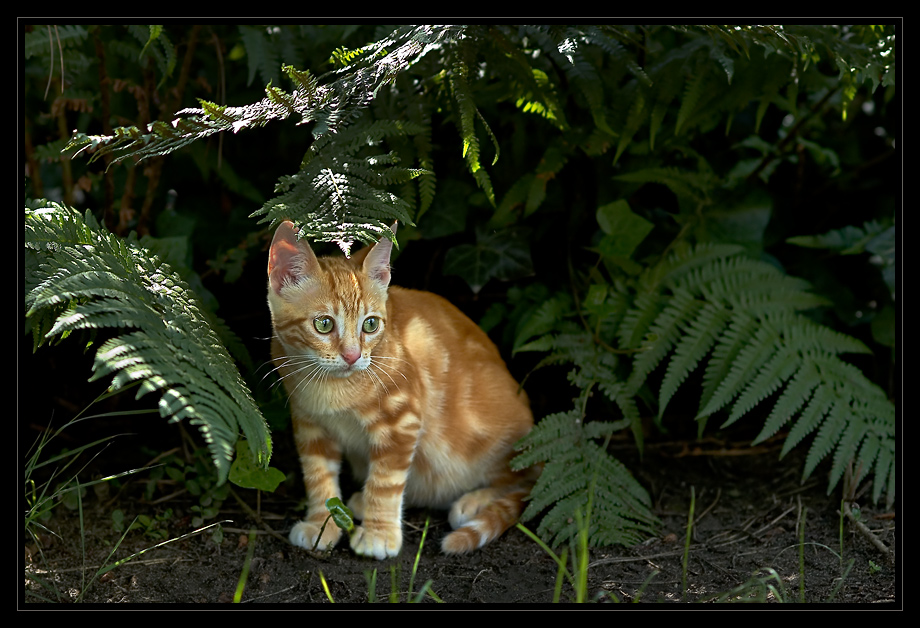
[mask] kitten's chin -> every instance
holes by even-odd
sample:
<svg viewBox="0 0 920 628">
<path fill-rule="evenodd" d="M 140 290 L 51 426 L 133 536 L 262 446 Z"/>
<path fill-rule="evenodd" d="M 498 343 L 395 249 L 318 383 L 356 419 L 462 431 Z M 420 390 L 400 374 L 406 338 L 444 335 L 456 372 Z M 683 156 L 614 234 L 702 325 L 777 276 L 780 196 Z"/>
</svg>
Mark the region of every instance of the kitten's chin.
<svg viewBox="0 0 920 628">
<path fill-rule="evenodd" d="M 366 366 L 360 364 L 360 362 L 352 365 L 343 365 L 329 371 L 329 374 L 334 377 L 342 379 L 348 378 L 365 370 Z"/>
</svg>

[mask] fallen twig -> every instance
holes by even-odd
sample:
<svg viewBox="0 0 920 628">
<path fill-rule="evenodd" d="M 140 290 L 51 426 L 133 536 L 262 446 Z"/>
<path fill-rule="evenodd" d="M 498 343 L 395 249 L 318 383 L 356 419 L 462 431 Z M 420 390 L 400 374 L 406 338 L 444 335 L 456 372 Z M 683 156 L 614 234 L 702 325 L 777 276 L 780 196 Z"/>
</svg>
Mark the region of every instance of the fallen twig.
<svg viewBox="0 0 920 628">
<path fill-rule="evenodd" d="M 892 550 L 887 546 L 863 523 L 853 514 L 848 502 L 844 501 L 843 506 L 844 513 L 847 517 L 866 538 L 880 551 L 885 555 L 891 565 L 894 561 L 894 556 Z"/>
</svg>

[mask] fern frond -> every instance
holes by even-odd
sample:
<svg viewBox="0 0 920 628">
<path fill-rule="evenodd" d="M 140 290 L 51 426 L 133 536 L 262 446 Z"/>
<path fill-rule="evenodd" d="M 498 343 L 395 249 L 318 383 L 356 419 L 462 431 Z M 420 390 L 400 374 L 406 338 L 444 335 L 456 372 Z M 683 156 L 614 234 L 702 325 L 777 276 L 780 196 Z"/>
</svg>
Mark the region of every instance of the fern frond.
<svg viewBox="0 0 920 628">
<path fill-rule="evenodd" d="M 572 522 L 572 513 L 591 499 L 595 506 L 591 514 L 589 541 L 592 545 L 631 545 L 655 528 L 657 520 L 651 512 L 649 496 L 623 466 L 593 441 L 582 427 L 583 416 L 578 410 L 546 416 L 515 448 L 522 453 L 512 460 L 512 468 L 521 469 L 536 463 L 545 463 L 544 470 L 531 492 L 530 501 L 521 519 L 529 520 L 548 507 L 536 532 L 555 546 L 574 536 L 577 532 Z"/>
<path fill-rule="evenodd" d="M 42 26 L 36 25 L 31 31 L 23 33 L 22 37 L 24 58 L 28 59 L 34 56 L 46 56 L 56 55 L 58 42 L 64 48 L 70 45 L 81 42 L 89 36 L 87 29 L 81 25 L 48 25 Z"/>
<path fill-rule="evenodd" d="M 359 151 L 368 147 L 374 147 L 387 137 L 409 135 L 422 130 L 420 126 L 398 121 L 379 120 L 369 125 L 350 128 L 336 135 L 323 138 L 311 146 L 297 174 L 280 178 L 275 190 L 282 193 L 251 214 L 262 217 L 262 222 L 273 222 L 288 218 L 302 225 L 301 233 L 318 241 L 336 242 L 348 256 L 356 239 L 370 244 L 384 235 L 394 237 L 388 226 L 397 220 L 412 225 L 412 208 L 409 203 L 383 188 L 405 182 L 429 173 L 422 169 L 397 167 L 395 153 L 361 155 Z"/>
<path fill-rule="evenodd" d="M 620 134 L 620 138 L 614 158 L 613 162 L 616 163 L 623 152 L 636 133 L 645 122 L 649 115 L 649 112 L 646 105 L 646 98 L 642 89 L 637 89 L 624 126 Z"/>
<path fill-rule="evenodd" d="M 706 69 L 708 66 L 703 65 L 699 68 L 695 75 L 688 77 L 684 95 L 677 117 L 675 125 L 675 134 L 679 134 L 686 124 L 688 119 L 695 113 L 699 103 L 704 97 L 704 93 L 707 86 L 707 78 Z"/>
<path fill-rule="evenodd" d="M 50 309 L 57 315 L 54 325 L 44 336 L 48 338 L 75 330 L 115 329 L 134 328 L 132 333 L 120 333 L 101 345 L 95 356 L 92 380 L 112 376 L 110 388 L 116 391 L 133 382 L 142 382 L 136 397 L 160 390 L 160 416 L 174 420 L 188 419 L 203 434 L 221 481 L 226 480 L 238 435 L 243 432 L 257 460 L 266 465 L 272 449 L 268 428 L 230 356 L 213 331 L 194 293 L 169 267 L 132 240 L 124 240 L 102 230 L 89 213 L 84 219 L 74 210 L 54 203 L 37 210 L 26 210 L 25 244 L 41 261 L 26 298 L 28 319 Z"/>
<path fill-rule="evenodd" d="M 421 33 L 432 28 L 423 26 L 399 30 L 390 41 L 394 47 L 370 66 L 349 66 L 350 72 L 341 71 L 333 82 L 321 85 L 308 71 L 301 71 L 289 65 L 281 69 L 296 86 L 291 94 L 269 84 L 264 99 L 252 105 L 239 107 L 222 107 L 210 104 L 199 109 L 185 109 L 177 112 L 177 118 L 170 122 L 156 121 L 143 130 L 136 127 L 118 127 L 112 136 L 90 136 L 77 132 L 68 144 L 68 149 L 93 150 L 92 160 L 112 152 L 114 164 L 128 157 L 143 159 L 167 154 L 197 140 L 222 131 L 238 132 L 242 129 L 259 126 L 297 114 L 301 116 L 301 124 L 316 121 L 312 134 L 317 138 L 342 128 L 362 112 L 381 88 L 393 82 L 398 74 L 411 66 L 427 48 L 420 40 Z M 457 34 L 455 30 L 445 27 L 444 32 Z M 220 115 L 213 115 L 219 107 Z"/>
<path fill-rule="evenodd" d="M 430 133 L 430 127 L 399 120 L 380 120 L 358 125 L 352 125 L 383 86 L 391 84 L 399 74 L 413 65 L 428 49 L 461 36 L 456 27 L 402 27 L 385 40 L 368 47 L 367 54 L 351 57 L 348 65 L 331 73 L 333 80 L 323 84 L 309 72 L 286 66 L 281 69 L 296 86 L 291 94 L 269 83 L 263 101 L 246 107 L 228 107 L 202 101 L 200 109 L 186 109 L 171 123 L 156 121 L 143 130 L 133 127 L 116 129 L 111 137 L 75 135 L 67 147 L 94 150 L 91 160 L 112 152 L 114 163 L 129 156 L 140 159 L 167 154 L 191 142 L 221 131 L 237 131 L 300 114 L 300 124 L 312 122 L 315 142 L 309 147 L 297 175 L 281 178 L 276 191 L 283 193 L 252 214 L 265 216 L 264 220 L 292 219 L 303 225 L 302 233 L 320 241 L 334 241 L 348 255 L 355 240 L 372 243 L 385 233 L 392 237 L 388 225 L 395 221 L 411 224 L 414 211 L 410 204 L 384 188 L 429 176 L 421 188 L 424 208 L 432 202 L 434 190 L 431 171 L 424 168 L 398 167 L 395 152 L 366 154 L 384 139 Z M 488 177 L 484 171 L 473 174 L 488 188 Z"/>
<path fill-rule="evenodd" d="M 731 318 L 731 312 L 722 306 L 707 302 L 700 311 L 696 319 L 690 322 L 685 334 L 678 343 L 674 351 L 674 356 L 668 363 L 667 369 L 659 391 L 659 419 L 663 414 L 669 401 L 680 385 L 710 350 Z"/>
<path fill-rule="evenodd" d="M 617 136 L 607 122 L 603 88 L 604 82 L 598 74 L 595 65 L 586 59 L 585 50 L 590 48 L 592 42 L 577 28 L 566 27 L 561 29 L 551 29 L 545 26 L 526 25 L 521 27 L 523 33 L 534 40 L 544 52 L 548 54 L 571 82 L 576 86 L 586 101 L 589 111 L 597 128 L 610 136 Z"/>
<path fill-rule="evenodd" d="M 730 416 L 724 423 L 723 427 L 730 425 L 747 413 L 758 403 L 773 393 L 785 384 L 801 366 L 802 359 L 796 347 L 786 346 L 772 355 L 768 362 L 764 365 L 750 381 L 734 403 Z"/>
<path fill-rule="evenodd" d="M 458 110 L 457 115 L 462 144 L 462 154 L 467 163 L 469 170 L 492 204 L 495 205 L 495 197 L 490 178 L 480 161 L 480 146 L 474 124 L 476 119 L 480 120 L 493 142 L 496 152 L 493 164 L 498 158 L 498 143 L 487 123 L 478 110 L 475 105 L 468 79 L 469 68 L 468 61 L 460 56 L 456 56 L 453 60 L 449 81 L 452 95 Z"/>
<path fill-rule="evenodd" d="M 723 425 L 729 425 L 750 414 L 751 409 L 771 398 L 774 404 L 755 443 L 769 437 L 792 420 L 781 456 L 816 432 L 807 456 L 806 477 L 820 461 L 833 454 L 829 486 L 835 486 L 849 462 L 860 465 L 864 475 L 873 465 L 880 470 L 873 488 L 877 496 L 884 492 L 893 501 L 894 475 L 890 465 L 893 455 L 894 407 L 879 388 L 866 379 L 858 369 L 841 360 L 840 354 L 869 352 L 868 347 L 854 338 L 824 327 L 797 313 L 825 303 L 810 293 L 806 282 L 786 276 L 770 264 L 744 257 L 736 247 L 700 246 L 683 250 L 644 273 L 637 282 L 641 290 L 622 316 L 617 333 L 621 348 L 638 348 L 644 338 L 643 350 L 634 354 L 626 390 L 635 395 L 656 367 L 665 363 L 665 373 L 659 391 L 659 417 L 687 375 L 705 361 L 702 391 L 697 419 L 702 421 L 722 408 L 732 407 Z"/>
<path fill-rule="evenodd" d="M 711 175 L 699 172 L 692 172 L 672 167 L 654 167 L 615 176 L 617 180 L 642 184 L 647 183 L 657 183 L 667 186 L 679 199 L 698 200 L 705 198 L 709 190 L 713 189 L 715 182 Z"/>
<path fill-rule="evenodd" d="M 638 348 L 646 337 L 650 326 L 664 308 L 666 303 L 663 297 L 656 293 L 640 293 L 636 298 L 634 307 L 626 312 L 617 332 L 620 347 L 629 349 Z"/>
<path fill-rule="evenodd" d="M 775 404 L 761 431 L 751 444 L 757 444 L 771 437 L 803 407 L 810 397 L 815 388 L 821 383 L 821 378 L 812 360 L 805 359 Z"/>
<path fill-rule="evenodd" d="M 518 442 L 514 449 L 523 453 L 518 454 L 514 459 L 511 466 L 516 470 L 524 469 L 542 462 L 548 462 L 556 459 L 557 454 L 563 454 L 568 446 L 563 439 L 569 434 L 572 424 L 580 420 L 580 416 L 573 409 L 572 411 L 547 415 L 540 420 L 538 432 L 532 431 Z"/>
<path fill-rule="evenodd" d="M 847 419 L 846 404 L 839 391 L 833 391 L 833 401 L 829 405 L 807 454 L 803 472 L 803 478 L 809 477 L 816 467 L 818 463 L 830 454 L 844 433 L 849 427 Z M 827 386 L 829 391 L 833 390 L 833 386 Z"/>
<path fill-rule="evenodd" d="M 678 289 L 649 329 L 649 333 L 654 334 L 656 338 L 655 342 L 645 351 L 638 354 L 633 364 L 633 370 L 627 382 L 628 389 L 636 393 L 647 376 L 671 350 L 677 342 L 684 329 L 697 314 L 702 307 L 703 303 L 695 299 L 688 291 Z"/>
</svg>

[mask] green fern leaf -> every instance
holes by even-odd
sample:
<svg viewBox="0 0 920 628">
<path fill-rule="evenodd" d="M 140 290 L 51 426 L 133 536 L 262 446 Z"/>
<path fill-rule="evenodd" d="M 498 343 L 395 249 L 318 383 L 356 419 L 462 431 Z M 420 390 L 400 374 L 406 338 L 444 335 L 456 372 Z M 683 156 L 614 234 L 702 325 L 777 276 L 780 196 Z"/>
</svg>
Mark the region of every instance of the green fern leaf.
<svg viewBox="0 0 920 628">
<path fill-rule="evenodd" d="M 563 439 L 569 432 L 571 423 L 579 420 L 580 416 L 571 411 L 548 415 L 542 418 L 539 423 L 539 430 L 533 430 L 516 444 L 515 449 L 523 453 L 518 454 L 511 463 L 511 468 L 515 470 L 521 470 L 542 462 L 555 460 L 557 452 L 565 452 L 566 446 Z"/>
<path fill-rule="evenodd" d="M 771 437 L 803 407 L 816 387 L 820 384 L 821 378 L 811 359 L 807 356 L 789 384 L 784 390 L 767 419 L 762 430 L 751 444 L 755 445 Z"/>
<path fill-rule="evenodd" d="M 665 306 L 665 301 L 660 295 L 653 293 L 641 293 L 636 297 L 635 306 L 625 313 L 623 320 L 617 332 L 620 347 L 629 349 L 638 348 L 646 337 L 652 323 L 659 315 Z"/>
<path fill-rule="evenodd" d="M 856 457 L 858 449 L 863 439 L 867 437 L 867 431 L 862 423 L 861 418 L 851 413 L 848 417 L 844 415 L 843 420 L 845 426 L 834 451 L 831 470 L 829 475 L 827 492 L 830 493 L 840 480 L 846 468 Z"/>
<path fill-rule="evenodd" d="M 886 504 L 890 508 L 894 501 L 896 482 L 896 471 L 897 465 L 895 464 L 893 439 L 886 441 L 887 447 L 880 449 L 875 472 L 875 481 L 873 487 L 873 499 L 876 503 L 884 491 L 887 496 Z"/>
<path fill-rule="evenodd" d="M 537 530 L 539 535 L 555 545 L 574 537 L 578 530 L 572 525 L 574 512 L 580 507 L 585 515 L 584 506 L 590 501 L 597 505 L 591 513 L 589 542 L 593 544 L 632 544 L 653 529 L 658 521 L 649 510 L 650 502 L 647 494 L 622 465 L 594 442 L 593 438 L 608 436 L 617 426 L 601 424 L 586 430 L 583 424 L 584 417 L 578 409 L 546 416 L 515 447 L 520 453 L 510 462 L 513 469 L 521 469 L 536 464 L 544 464 L 543 471 L 532 490 L 527 507 L 522 515 L 522 520 L 527 521 L 546 509 Z M 583 398 L 579 403 L 583 408 Z"/>
<path fill-rule="evenodd" d="M 674 356 L 668 363 L 667 369 L 659 390 L 659 419 L 663 414 L 669 401 L 680 385 L 710 350 L 713 346 L 731 317 L 730 311 L 723 307 L 708 302 L 700 311 L 696 319 L 691 321 L 684 336 L 678 343 L 674 351 Z"/>
<path fill-rule="evenodd" d="M 741 339 L 740 347 L 732 360 L 731 365 L 725 378 L 720 382 L 706 406 L 699 412 L 699 416 L 709 416 L 720 409 L 741 393 L 745 386 L 774 355 L 779 339 L 779 331 L 770 325 L 761 325 L 755 333 L 753 338 Z M 739 344 L 727 348 L 726 353 Z"/>
<path fill-rule="evenodd" d="M 73 210 L 53 203 L 37 210 L 26 210 L 26 247 L 42 260 L 37 276 L 27 280 L 30 287 L 26 300 L 28 319 L 48 309 L 59 315 L 46 337 L 82 330 L 136 328 L 132 333 L 121 333 L 98 347 L 91 380 L 112 376 L 110 387 L 114 391 L 140 381 L 137 397 L 160 390 L 160 415 L 175 420 L 187 419 L 199 428 L 206 442 L 221 481 L 227 480 L 234 444 L 242 430 L 256 459 L 266 466 L 272 449 L 268 428 L 237 369 L 203 313 L 196 296 L 176 274 L 133 240 L 124 240 L 102 230 L 89 213 L 84 220 Z"/>
<path fill-rule="evenodd" d="M 688 77 L 683 100 L 679 109 L 675 126 L 675 135 L 679 134 L 690 118 L 695 112 L 699 103 L 704 98 L 704 91 L 707 86 L 707 77 L 705 69 L 708 66 L 702 66 L 695 75 Z"/>
<path fill-rule="evenodd" d="M 615 164 L 630 142 L 635 134 L 645 122 L 649 114 L 646 104 L 646 99 L 642 90 L 637 90 L 635 97 L 629 111 L 626 122 L 622 131 L 613 162 Z"/>
<path fill-rule="evenodd" d="M 783 457 L 809 434 L 818 428 L 824 418 L 830 411 L 835 401 L 833 387 L 823 383 L 818 386 L 798 420 L 794 424 L 786 438 L 780 457 Z"/>
<path fill-rule="evenodd" d="M 803 472 L 803 479 L 807 479 L 814 470 L 818 463 L 831 453 L 847 428 L 847 424 L 845 403 L 838 391 L 833 391 L 833 402 L 829 405 L 827 413 L 818 429 L 814 440 L 807 454 Z M 830 392 L 833 387 L 827 386 Z"/>
<path fill-rule="evenodd" d="M 701 309 L 703 304 L 697 300 L 687 291 L 678 289 L 652 325 L 649 331 L 656 336 L 656 340 L 650 345 L 648 349 L 640 353 L 634 362 L 632 373 L 627 381 L 628 388 L 632 391 L 637 391 L 647 376 L 671 350 L 681 336 L 683 330 Z"/>
<path fill-rule="evenodd" d="M 757 404 L 780 388 L 801 367 L 802 359 L 796 348 L 785 347 L 781 350 L 776 352 L 764 366 L 758 371 L 756 375 L 745 388 L 734 404 L 729 418 L 724 422 L 723 427 L 732 424 L 753 408 Z"/>
</svg>

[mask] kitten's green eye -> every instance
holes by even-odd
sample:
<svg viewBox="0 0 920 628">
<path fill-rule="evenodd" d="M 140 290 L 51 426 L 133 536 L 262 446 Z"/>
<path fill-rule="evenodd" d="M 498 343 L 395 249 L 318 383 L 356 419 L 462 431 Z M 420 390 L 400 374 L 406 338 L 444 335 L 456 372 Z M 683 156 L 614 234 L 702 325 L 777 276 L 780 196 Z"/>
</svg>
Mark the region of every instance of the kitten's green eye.
<svg viewBox="0 0 920 628">
<path fill-rule="evenodd" d="M 363 324 L 363 331 L 367 333 L 373 333 L 378 331 L 380 322 L 378 318 L 373 316 L 366 318 Z"/>
<path fill-rule="evenodd" d="M 315 328 L 319 333 L 326 334 L 332 331 L 334 326 L 334 322 L 332 318 L 328 316 L 321 316 L 314 319 L 313 323 Z"/>
</svg>

